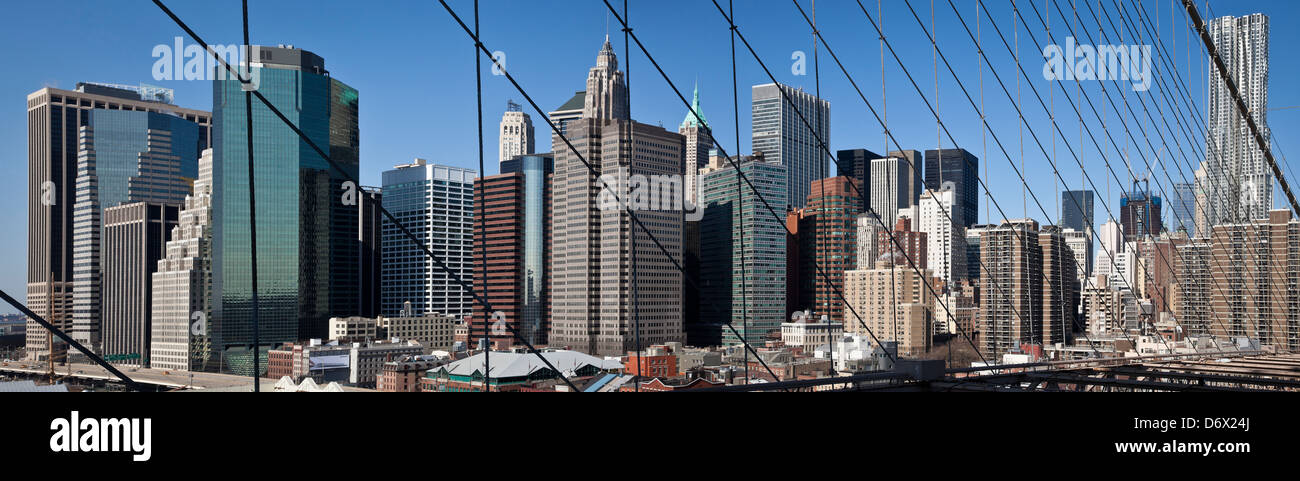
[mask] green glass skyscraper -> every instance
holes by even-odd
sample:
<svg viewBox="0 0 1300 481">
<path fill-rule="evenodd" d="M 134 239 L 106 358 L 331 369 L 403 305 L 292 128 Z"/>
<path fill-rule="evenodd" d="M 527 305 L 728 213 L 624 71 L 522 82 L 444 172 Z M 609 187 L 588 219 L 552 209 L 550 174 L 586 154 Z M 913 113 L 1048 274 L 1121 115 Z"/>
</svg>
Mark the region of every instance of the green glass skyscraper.
<svg viewBox="0 0 1300 481">
<path fill-rule="evenodd" d="M 356 232 L 358 211 L 354 200 L 361 195 L 358 185 L 345 185 L 346 176 L 335 169 L 260 101 L 253 99 L 253 150 L 255 169 L 260 346 L 263 351 L 278 344 L 324 336 L 328 317 L 356 315 L 359 308 L 359 273 Z M 220 370 L 246 374 L 250 371 L 253 328 L 247 141 L 244 94 L 238 79 L 214 81 L 214 193 L 212 353 Z M 321 57 L 299 48 L 252 46 L 251 56 L 258 91 L 354 179 L 358 177 L 358 103 L 356 90 L 330 76 Z"/>
<path fill-rule="evenodd" d="M 740 344 L 740 339 L 724 325 L 727 321 L 751 343 L 761 343 L 771 333 L 779 331 L 785 315 L 787 277 L 786 266 L 787 247 L 784 219 L 775 217 L 768 210 L 769 204 L 776 213 L 786 213 L 786 166 L 766 160 L 762 154 L 740 158 L 738 162 L 740 169 L 757 190 L 759 196 L 737 177 L 736 170 L 723 158 L 715 156 L 701 173 L 703 216 L 700 225 L 700 319 L 687 325 L 690 342 L 695 345 Z"/>
</svg>

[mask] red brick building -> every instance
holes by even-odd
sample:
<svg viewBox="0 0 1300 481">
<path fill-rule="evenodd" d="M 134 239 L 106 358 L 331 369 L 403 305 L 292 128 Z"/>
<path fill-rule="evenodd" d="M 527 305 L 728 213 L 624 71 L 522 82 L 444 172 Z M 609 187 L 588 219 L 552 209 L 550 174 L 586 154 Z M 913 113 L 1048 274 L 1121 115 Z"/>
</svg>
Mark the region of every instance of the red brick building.
<svg viewBox="0 0 1300 481">
<path fill-rule="evenodd" d="M 420 381 L 428 370 L 439 365 L 439 361 L 421 360 L 407 360 L 394 361 L 386 362 L 376 380 L 376 389 L 381 392 L 420 392 Z"/>
<path fill-rule="evenodd" d="M 501 164 L 502 174 L 476 179 L 474 185 L 474 224 L 473 228 L 474 290 L 485 296 L 495 311 L 500 311 L 507 329 L 492 329 L 496 321 L 481 303 L 475 303 L 468 327 L 469 346 L 476 349 L 478 339 L 490 337 L 494 349 L 503 350 L 518 343 L 511 331 L 517 331 L 533 344 L 545 344 L 549 322 L 549 295 L 547 285 L 546 258 L 549 254 L 550 234 L 549 198 L 546 187 L 552 167 L 552 159 L 549 155 L 533 156 L 518 156 Z"/>
<path fill-rule="evenodd" d="M 903 252 L 914 263 L 916 268 L 923 271 L 928 268 L 928 250 L 927 245 L 928 237 L 926 233 L 912 230 L 913 224 L 911 219 L 905 218 L 898 218 L 893 231 L 883 231 L 878 233 L 877 243 L 878 249 L 878 257 L 890 253 Z M 903 263 L 908 264 L 905 259 Z"/>
<path fill-rule="evenodd" d="M 806 207 L 787 214 L 786 226 L 793 234 L 787 241 L 787 315 L 798 310 L 810 310 L 816 319 L 825 314 L 832 321 L 841 322 L 843 315 L 843 304 L 837 292 L 843 287 L 843 272 L 856 268 L 856 223 L 863 201 L 855 188 L 856 182 L 852 177 L 841 176 L 815 180 L 811 184 Z"/>
<path fill-rule="evenodd" d="M 629 352 L 627 356 L 623 358 L 624 373 L 636 375 L 643 377 L 663 377 L 667 378 L 674 377 L 680 374 L 677 358 L 666 345 L 653 345 L 642 352 L 638 362 L 638 357 L 635 351 Z"/>
</svg>

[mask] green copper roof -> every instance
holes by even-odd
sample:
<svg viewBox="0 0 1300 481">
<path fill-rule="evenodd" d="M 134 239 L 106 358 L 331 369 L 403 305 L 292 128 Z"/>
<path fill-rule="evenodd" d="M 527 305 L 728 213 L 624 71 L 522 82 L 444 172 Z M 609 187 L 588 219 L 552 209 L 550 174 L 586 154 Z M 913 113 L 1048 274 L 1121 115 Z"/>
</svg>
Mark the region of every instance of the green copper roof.
<svg viewBox="0 0 1300 481">
<path fill-rule="evenodd" d="M 583 108 L 585 99 L 585 91 L 577 91 L 572 98 L 556 109 L 556 111 L 579 110 Z"/>
<path fill-rule="evenodd" d="M 691 110 L 687 112 L 680 128 L 699 127 L 701 123 L 707 128 L 709 125 L 700 108 L 698 84 L 695 87 Z"/>
</svg>

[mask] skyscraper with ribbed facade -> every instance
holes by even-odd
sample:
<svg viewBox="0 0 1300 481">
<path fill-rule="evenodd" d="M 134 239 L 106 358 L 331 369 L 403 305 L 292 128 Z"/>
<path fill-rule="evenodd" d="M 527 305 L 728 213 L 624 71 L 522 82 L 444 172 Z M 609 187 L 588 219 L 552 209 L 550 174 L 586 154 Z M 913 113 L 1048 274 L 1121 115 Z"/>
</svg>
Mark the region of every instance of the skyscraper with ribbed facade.
<svg viewBox="0 0 1300 481">
<path fill-rule="evenodd" d="M 828 151 L 830 144 L 830 103 L 800 88 L 775 83 L 752 86 L 752 151 L 756 153 L 762 152 L 766 160 L 787 166 L 787 204 L 794 208 L 801 208 L 807 205 L 809 190 L 812 182 L 829 176 L 828 163 L 832 161 Z"/>
<path fill-rule="evenodd" d="M 321 57 L 297 48 L 253 46 L 250 57 L 260 61 L 251 68 L 261 77 L 258 91 L 343 170 L 335 169 L 268 108 L 255 99 L 252 105 L 257 206 L 257 289 L 260 350 L 301 339 L 324 337 L 329 317 L 355 315 L 358 308 L 359 273 L 357 250 L 358 207 L 345 204 L 345 192 L 356 196 L 360 186 L 346 186 L 345 178 L 358 179 L 359 124 L 357 91 L 330 75 Z M 254 328 L 248 161 L 245 102 L 242 84 L 236 79 L 213 81 L 214 126 L 213 264 L 213 354 L 220 362 L 209 367 L 250 374 Z"/>
</svg>

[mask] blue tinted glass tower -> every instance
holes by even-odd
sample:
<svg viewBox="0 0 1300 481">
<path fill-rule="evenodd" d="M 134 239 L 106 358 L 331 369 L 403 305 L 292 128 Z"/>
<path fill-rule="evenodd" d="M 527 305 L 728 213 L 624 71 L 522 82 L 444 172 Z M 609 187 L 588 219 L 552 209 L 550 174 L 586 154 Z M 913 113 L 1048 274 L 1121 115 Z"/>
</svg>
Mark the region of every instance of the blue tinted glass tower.
<svg viewBox="0 0 1300 481">
<path fill-rule="evenodd" d="M 331 77 L 319 55 L 293 47 L 254 47 L 250 48 L 258 91 L 346 172 L 335 169 L 257 98 L 252 103 L 255 170 L 260 348 L 264 351 L 281 343 L 324 336 L 328 317 L 355 315 L 359 309 L 359 271 L 356 233 L 358 210 L 354 200 L 361 195 L 360 186 L 346 186 L 345 179 L 358 177 L 358 91 Z M 220 370 L 246 374 L 250 372 L 253 329 L 248 161 L 244 93 L 237 79 L 214 80 L 214 193 L 212 353 Z M 345 204 L 350 188 L 352 204 Z"/>
</svg>

